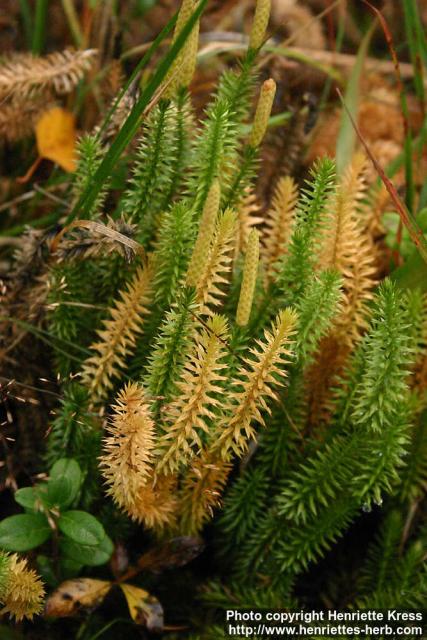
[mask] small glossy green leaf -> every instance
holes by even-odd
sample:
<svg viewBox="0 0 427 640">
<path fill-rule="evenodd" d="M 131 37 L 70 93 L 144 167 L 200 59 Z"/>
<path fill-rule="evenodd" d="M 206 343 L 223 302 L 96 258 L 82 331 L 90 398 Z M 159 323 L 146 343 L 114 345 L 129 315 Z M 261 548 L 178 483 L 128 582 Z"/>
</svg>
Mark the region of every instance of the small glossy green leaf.
<svg viewBox="0 0 427 640">
<path fill-rule="evenodd" d="M 114 549 L 114 545 L 109 537 L 106 534 L 101 543 L 96 547 L 78 544 L 67 538 L 60 541 L 60 550 L 62 554 L 71 561 L 89 566 L 98 566 L 104 564 L 109 561 Z"/>
<path fill-rule="evenodd" d="M 25 509 L 34 510 L 36 509 L 36 502 L 38 498 L 37 492 L 34 487 L 26 487 L 19 489 L 15 492 L 14 497 L 16 502 Z"/>
<path fill-rule="evenodd" d="M 83 480 L 83 475 L 79 465 L 76 460 L 63 458 L 55 463 L 50 472 L 50 478 L 49 483 L 56 480 L 65 478 L 70 485 L 70 492 L 68 504 L 71 504 L 77 496 Z"/>
<path fill-rule="evenodd" d="M 58 526 L 61 532 L 78 544 L 89 546 L 97 546 L 101 543 L 105 536 L 105 531 L 101 523 L 93 516 L 87 512 L 76 510 L 66 512 L 58 519 Z"/>
<path fill-rule="evenodd" d="M 49 502 L 52 506 L 64 509 L 70 506 L 76 497 L 76 493 L 70 480 L 65 476 L 63 477 L 51 478 L 48 483 L 48 491 L 47 493 Z"/>
<path fill-rule="evenodd" d="M 22 514 L 9 517 L 0 522 L 0 547 L 10 551 L 26 551 L 37 547 L 44 543 L 51 535 L 51 529 L 45 516 L 41 514 Z"/>
</svg>

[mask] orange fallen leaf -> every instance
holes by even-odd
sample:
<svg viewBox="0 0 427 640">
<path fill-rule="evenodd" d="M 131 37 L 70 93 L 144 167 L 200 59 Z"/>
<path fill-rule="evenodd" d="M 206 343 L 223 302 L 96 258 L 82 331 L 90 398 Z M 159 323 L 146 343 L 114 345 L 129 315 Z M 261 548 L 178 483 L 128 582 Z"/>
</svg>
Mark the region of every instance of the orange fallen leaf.
<svg viewBox="0 0 427 640">
<path fill-rule="evenodd" d="M 68 580 L 62 583 L 52 594 L 46 603 L 45 612 L 48 617 L 65 617 L 72 616 L 79 612 L 82 608 L 94 608 L 102 602 L 112 586 L 112 582 L 86 578 L 77 578 L 79 579 Z"/>
<path fill-rule="evenodd" d="M 45 112 L 38 121 L 35 129 L 37 146 L 40 157 L 48 159 L 54 162 L 67 171 L 71 172 L 75 171 L 76 165 L 76 140 L 75 117 L 71 112 L 59 107 L 53 107 Z"/>
</svg>

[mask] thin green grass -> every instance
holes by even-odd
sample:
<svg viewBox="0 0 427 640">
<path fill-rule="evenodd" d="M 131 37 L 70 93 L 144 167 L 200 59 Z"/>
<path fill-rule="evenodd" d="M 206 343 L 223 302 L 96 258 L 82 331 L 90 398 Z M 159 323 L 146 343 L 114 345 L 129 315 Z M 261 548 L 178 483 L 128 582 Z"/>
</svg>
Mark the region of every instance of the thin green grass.
<svg viewBox="0 0 427 640">
<path fill-rule="evenodd" d="M 36 336 L 55 351 L 75 361 L 80 362 L 79 358 L 65 351 L 54 342 L 61 343 L 81 352 L 87 355 L 91 354 L 90 350 L 80 346 L 78 343 L 69 341 L 63 338 L 56 336 L 53 338 L 52 333 L 44 330 L 24 321 L 14 317 L 0 316 L 0 321 L 12 323 Z"/>
<path fill-rule="evenodd" d="M 184 45 L 194 26 L 201 15 L 208 1 L 202 0 L 197 7 L 168 52 L 160 62 L 150 81 L 145 88 L 109 149 L 90 183 L 67 218 L 69 224 L 78 214 L 83 217 L 93 204 L 102 186 L 111 174 L 123 151 L 134 137 L 141 123 L 141 119 L 146 109 L 155 96 L 156 92 L 164 81 L 171 66 Z M 171 29 L 176 17 L 174 17 L 149 49 L 134 74 L 138 72 L 151 56 Z"/>
<path fill-rule="evenodd" d="M 46 28 L 48 13 L 48 0 L 36 0 L 32 44 L 32 51 L 34 55 L 40 55 L 44 48 L 45 42 Z"/>
<path fill-rule="evenodd" d="M 74 4 L 73 0 L 62 0 L 62 4 L 63 8 L 69 27 L 71 33 L 75 44 L 79 48 L 82 44 L 83 40 L 83 36 L 78 17 Z"/>
<path fill-rule="evenodd" d="M 20 10 L 25 36 L 26 45 L 28 49 L 32 49 L 32 34 L 33 30 L 31 9 L 28 0 L 19 0 Z"/>
</svg>

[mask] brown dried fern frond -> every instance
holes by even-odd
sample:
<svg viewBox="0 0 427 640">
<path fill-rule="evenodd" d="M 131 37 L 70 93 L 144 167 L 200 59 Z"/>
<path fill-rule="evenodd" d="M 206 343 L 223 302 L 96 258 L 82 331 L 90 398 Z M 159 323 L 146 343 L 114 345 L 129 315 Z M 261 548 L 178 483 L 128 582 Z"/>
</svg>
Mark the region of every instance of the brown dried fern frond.
<svg viewBox="0 0 427 640">
<path fill-rule="evenodd" d="M 105 101 L 110 102 L 113 98 L 118 96 L 126 81 L 124 70 L 121 61 L 117 59 L 112 59 L 108 65 L 107 71 L 100 81 L 100 89 L 102 97 Z"/>
<path fill-rule="evenodd" d="M 97 52 L 92 49 L 77 51 L 67 49 L 61 52 L 55 52 L 43 57 L 36 57 L 30 54 L 16 54 L 5 61 L 0 67 L 0 99 L 16 99 L 21 101 L 31 97 L 38 92 L 50 91 L 61 95 L 68 93 L 76 86 L 90 68 Z"/>
<path fill-rule="evenodd" d="M 117 97 L 112 100 L 108 112 L 114 107 L 114 110 L 101 136 L 103 143 L 108 143 L 117 135 L 136 103 L 139 97 L 139 86 L 138 82 L 133 82 L 117 103 Z M 95 132 L 98 133 L 102 125 L 95 128 Z"/>
<path fill-rule="evenodd" d="M 4 275 L 5 290 L 2 294 L 1 305 L 4 317 L 8 314 L 12 317 L 38 324 L 44 316 L 45 306 L 49 286 L 48 273 L 48 264 L 53 236 L 51 231 L 28 229 L 22 236 L 14 257 L 13 265 Z M 19 340 L 26 335 L 27 330 L 15 323 L 0 322 L 0 341 L 8 344 L 8 349 Z"/>
<path fill-rule="evenodd" d="M 143 387 L 136 383 L 129 383 L 121 390 L 113 407 L 113 415 L 106 429 L 107 434 L 103 442 L 103 453 L 100 459 L 100 466 L 106 483 L 108 487 L 107 492 L 119 507 L 127 511 L 134 509 L 141 488 L 145 486 L 153 471 L 153 453 L 155 442 L 155 427 L 145 395 Z"/>
<path fill-rule="evenodd" d="M 363 222 L 372 235 L 373 239 L 383 236 L 385 234 L 385 230 L 381 220 L 384 213 L 388 208 L 392 206 L 390 195 L 383 183 L 379 184 L 375 184 L 370 188 L 365 201 L 361 208 L 361 214 Z"/>
<path fill-rule="evenodd" d="M 231 272 L 233 243 L 235 238 L 236 216 L 232 210 L 227 210 L 218 217 L 215 235 L 201 275 L 196 286 L 196 300 L 201 306 L 201 313 L 212 315 L 212 309 L 219 305 L 224 294 L 222 286 L 227 284 L 228 281 L 226 276 Z"/>
<path fill-rule="evenodd" d="M 44 112 L 54 106 L 54 102 L 48 101 L 44 98 L 34 98 L 30 101 L 26 101 L 21 104 L 6 102 L 0 105 L 0 138 L 8 142 L 14 142 L 30 136 L 33 132 L 37 121 Z"/>
<path fill-rule="evenodd" d="M 136 225 L 129 223 L 123 218 L 116 220 L 109 218 L 106 225 L 92 221 L 80 221 L 71 229 L 70 233 L 59 242 L 54 254 L 58 261 L 67 261 L 77 259 L 84 259 L 108 256 L 113 253 L 118 253 L 128 262 L 132 262 L 138 253 L 142 253 L 142 248 L 134 239 L 136 232 Z"/>
<path fill-rule="evenodd" d="M 295 329 L 297 318 L 296 313 L 290 309 L 280 311 L 270 330 L 264 330 L 264 340 L 256 340 L 257 347 L 251 349 L 252 359 L 244 360 L 249 370 L 244 365 L 240 370 L 236 379 L 232 381 L 230 392 L 230 398 L 226 406 L 218 428 L 218 438 L 213 445 L 213 452 L 220 452 L 222 459 L 228 461 L 233 453 L 240 457 L 247 449 L 249 442 L 256 434 L 253 424 L 254 420 L 264 425 L 261 409 L 270 412 L 267 402 L 268 397 L 276 401 L 277 396 L 271 387 L 283 384 L 280 380 L 287 376 L 284 365 L 288 363 L 287 358 L 290 354 L 289 346 L 291 337 Z"/>
<path fill-rule="evenodd" d="M 298 197 L 298 188 L 293 178 L 289 176 L 285 176 L 280 178 L 276 186 L 272 201 L 272 205 L 267 214 L 262 256 L 265 268 L 266 278 L 268 282 L 273 278 L 277 271 L 277 264 L 279 259 L 286 254 L 292 232 L 295 210 Z"/>
<path fill-rule="evenodd" d="M 208 319 L 206 326 L 194 336 L 195 343 L 182 376 L 182 381 L 178 383 L 178 395 L 168 408 L 168 412 L 166 416 L 166 433 L 161 437 L 159 451 L 161 457 L 157 465 L 157 469 L 162 471 L 173 472 L 190 459 L 202 448 L 202 434 L 210 434 L 208 421 L 215 417 L 214 409 L 219 406 L 220 401 L 216 394 L 222 392 L 219 383 L 225 379 L 221 373 L 226 366 L 222 361 L 226 354 L 225 346 L 228 330 L 227 322 L 223 316 L 215 315 Z"/>
<path fill-rule="evenodd" d="M 152 267 L 150 263 L 144 267 L 139 267 L 125 291 L 121 292 L 120 298 L 116 300 L 110 312 L 110 318 L 104 321 L 104 328 L 98 332 L 100 340 L 92 345 L 91 350 L 96 353 L 87 359 L 83 366 L 82 375 L 82 381 L 89 388 L 93 404 L 103 400 L 113 385 L 113 379 L 119 375 L 120 371 L 125 365 L 125 359 L 134 349 L 138 335 L 142 332 L 142 319 L 148 312 L 147 306 L 150 300 L 152 292 Z"/>
<path fill-rule="evenodd" d="M 180 530 L 184 535 L 195 535 L 199 533 L 205 523 L 213 517 L 213 510 L 221 506 L 221 497 L 231 470 L 232 465 L 219 458 L 210 454 L 205 450 L 193 463 L 183 482 L 179 500 Z"/>
</svg>

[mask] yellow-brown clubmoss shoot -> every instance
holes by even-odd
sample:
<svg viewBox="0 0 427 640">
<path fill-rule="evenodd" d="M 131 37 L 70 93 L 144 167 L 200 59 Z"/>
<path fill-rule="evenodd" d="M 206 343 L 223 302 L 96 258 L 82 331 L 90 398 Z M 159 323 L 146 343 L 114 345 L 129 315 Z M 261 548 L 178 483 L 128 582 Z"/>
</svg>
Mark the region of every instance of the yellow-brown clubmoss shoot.
<svg viewBox="0 0 427 640">
<path fill-rule="evenodd" d="M 104 328 L 98 331 L 99 341 L 92 345 L 90 349 L 96 353 L 89 357 L 83 365 L 82 376 L 82 381 L 89 389 L 94 403 L 101 401 L 113 386 L 113 378 L 117 377 L 125 365 L 125 359 L 134 349 L 137 337 L 142 333 L 142 319 L 148 312 L 148 306 L 152 292 L 152 264 L 138 268 L 133 278 L 125 291 L 121 292 L 120 297 L 115 303 L 110 312 L 111 318 L 104 321 Z"/>
<path fill-rule="evenodd" d="M 0 600 L 3 605 L 0 613 L 4 614 L 7 613 L 18 622 L 25 618 L 31 619 L 42 611 L 45 592 L 44 586 L 40 578 L 34 570 L 28 568 L 26 559 L 20 558 L 17 554 L 13 554 L 8 559 L 8 571 Z"/>
<path fill-rule="evenodd" d="M 248 324 L 252 308 L 254 295 L 258 272 L 260 247 L 259 232 L 253 228 L 249 236 L 245 258 L 242 284 L 236 316 L 236 324 L 243 327 Z"/>
<path fill-rule="evenodd" d="M 210 434 L 209 421 L 215 418 L 214 409 L 219 408 L 220 400 L 217 394 L 221 393 L 220 383 L 226 379 L 221 373 L 226 366 L 223 361 L 226 354 L 225 343 L 228 333 L 228 326 L 225 318 L 217 314 L 208 319 L 206 325 L 196 334 L 194 347 L 186 364 L 182 379 L 178 384 L 179 394 L 169 407 L 165 422 L 165 432 L 160 441 L 159 453 L 160 457 L 157 467 L 157 471 L 173 473 L 178 470 L 182 463 L 187 462 L 202 449 L 202 434 Z"/>
<path fill-rule="evenodd" d="M 344 302 L 343 309 L 335 324 L 339 326 L 342 339 L 350 345 L 358 340 L 367 327 L 367 302 L 372 299 L 372 292 L 375 285 L 375 257 L 372 244 L 367 231 L 360 222 L 359 205 L 366 192 L 365 176 L 367 163 L 364 155 L 357 152 L 344 174 L 333 197 L 329 210 L 329 218 L 325 226 L 320 259 L 320 269 L 334 268 L 342 274 L 344 281 Z"/>
<path fill-rule="evenodd" d="M 265 399 L 269 397 L 277 401 L 277 395 L 272 389 L 272 385 L 281 385 L 280 378 L 286 377 L 285 365 L 288 361 L 290 339 L 295 329 L 297 318 L 296 311 L 289 309 L 285 309 L 278 313 L 271 330 L 264 330 L 264 340 L 257 340 L 258 348 L 254 347 L 250 351 L 253 358 L 244 360 L 249 367 L 242 366 L 236 378 L 232 383 L 230 391 L 230 398 L 218 427 L 218 438 L 213 445 L 213 451 L 219 451 L 223 459 L 227 461 L 231 459 L 233 453 L 240 457 L 247 449 L 250 441 L 256 436 L 256 430 L 252 424 L 254 420 L 263 425 L 264 421 L 260 410 L 270 411 Z"/>
<path fill-rule="evenodd" d="M 213 517 L 213 510 L 221 506 L 221 499 L 232 465 L 224 461 L 218 456 L 213 455 L 205 450 L 192 464 L 183 481 L 179 500 L 180 530 L 187 535 L 195 535 L 199 533 L 205 523 Z"/>
<path fill-rule="evenodd" d="M 265 226 L 262 254 L 266 279 L 269 281 L 273 279 L 277 273 L 279 260 L 287 253 L 289 243 L 293 230 L 293 224 L 295 217 L 296 204 L 298 197 L 298 189 L 293 177 L 285 176 L 279 179 L 275 189 L 272 201 L 272 205 L 267 214 Z"/>
<path fill-rule="evenodd" d="M 267 130 L 275 96 L 276 92 L 276 84 L 274 80 L 270 78 L 263 83 L 254 119 L 249 142 L 250 146 L 256 148 L 260 146 Z"/>
<path fill-rule="evenodd" d="M 182 48 L 172 65 L 170 70 L 166 77 L 166 83 L 169 83 L 164 96 L 172 99 L 175 95 L 178 87 L 187 87 L 190 83 L 196 69 L 200 24 L 198 19 Z M 193 13 L 197 6 L 199 0 L 183 0 L 177 19 L 172 43 L 174 43 Z"/>
<path fill-rule="evenodd" d="M 153 451 L 155 443 L 155 428 L 143 387 L 136 383 L 128 383 L 119 394 L 113 408 L 113 415 L 106 429 L 107 434 L 103 443 L 103 453 L 100 459 L 100 464 L 104 478 L 108 487 L 107 493 L 112 496 L 117 505 L 128 512 L 132 512 L 138 499 L 139 492 L 152 474 L 153 466 Z"/>
<path fill-rule="evenodd" d="M 139 490 L 135 502 L 128 511 L 129 516 L 134 520 L 155 531 L 161 533 L 165 527 L 171 528 L 175 526 L 177 514 L 178 501 L 176 496 L 177 492 L 177 477 L 172 474 L 166 475 L 157 473 L 143 486 Z"/>
<path fill-rule="evenodd" d="M 200 221 L 198 234 L 188 268 L 186 281 L 189 286 L 196 286 L 201 274 L 202 268 L 206 261 L 215 231 L 215 226 L 219 210 L 221 192 L 219 181 L 215 179 L 209 191 Z"/>
<path fill-rule="evenodd" d="M 200 313 L 209 315 L 213 313 L 213 309 L 220 304 L 221 299 L 224 295 L 224 291 L 223 286 L 228 283 L 227 276 L 231 271 L 233 256 L 233 248 L 235 240 L 236 221 L 236 216 L 234 212 L 228 209 L 218 217 L 216 227 L 214 238 L 210 250 L 204 257 L 196 288 L 196 301 L 201 304 Z"/>
<path fill-rule="evenodd" d="M 267 28 L 269 22 L 271 10 L 271 0 L 258 0 L 256 7 L 255 14 L 250 35 L 249 48 L 256 50 L 260 48 L 263 44 L 265 39 Z"/>
</svg>

